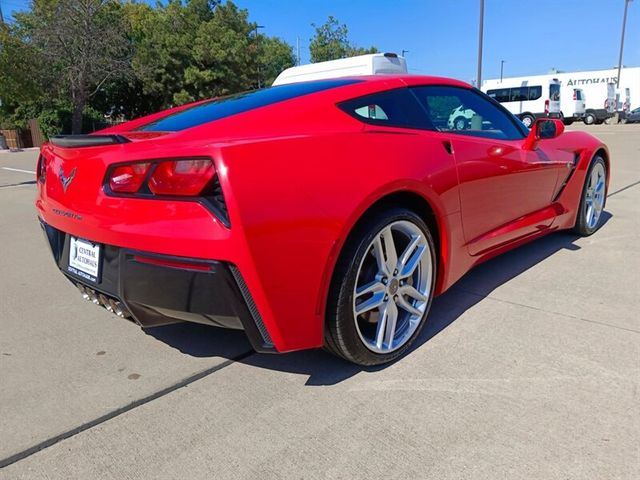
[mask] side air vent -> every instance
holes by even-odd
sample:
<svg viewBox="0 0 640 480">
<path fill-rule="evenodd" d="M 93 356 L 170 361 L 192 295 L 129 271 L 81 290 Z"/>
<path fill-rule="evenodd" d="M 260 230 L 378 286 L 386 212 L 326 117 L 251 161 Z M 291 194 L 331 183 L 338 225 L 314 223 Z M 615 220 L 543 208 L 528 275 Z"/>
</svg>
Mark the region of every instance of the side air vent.
<svg viewBox="0 0 640 480">
<path fill-rule="evenodd" d="M 554 197 L 553 196 L 552 202 L 556 202 L 564 190 L 569 181 L 575 172 L 580 159 L 580 152 L 575 152 L 574 155 L 573 165 L 568 165 L 566 176 L 558 191 Z"/>
</svg>

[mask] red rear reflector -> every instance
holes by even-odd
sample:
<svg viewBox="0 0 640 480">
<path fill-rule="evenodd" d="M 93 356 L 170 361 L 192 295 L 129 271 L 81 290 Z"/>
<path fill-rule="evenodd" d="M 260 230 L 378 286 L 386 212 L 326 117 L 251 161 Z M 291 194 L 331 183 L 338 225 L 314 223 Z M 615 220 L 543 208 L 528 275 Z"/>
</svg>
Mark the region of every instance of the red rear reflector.
<svg viewBox="0 0 640 480">
<path fill-rule="evenodd" d="M 134 164 L 118 166 L 112 172 L 109 181 L 109 186 L 112 191 L 118 193 L 134 193 L 139 190 L 150 168 L 150 163 L 136 163 Z"/>
<path fill-rule="evenodd" d="M 544 106 L 544 110 L 545 114 L 548 114 L 549 112 L 549 104 L 550 104 L 549 100 L 545 100 Z"/>
<path fill-rule="evenodd" d="M 149 257 L 136 255 L 133 257 L 136 262 L 172 268 L 196 270 L 201 271 L 212 271 L 212 266 L 208 264 L 176 260 L 158 257 Z"/>
<path fill-rule="evenodd" d="M 199 195 L 215 175 L 215 168 L 211 159 L 193 159 L 189 160 L 165 161 L 158 164 L 148 182 L 149 189 L 156 195 L 166 195 L 195 196 Z"/>
</svg>

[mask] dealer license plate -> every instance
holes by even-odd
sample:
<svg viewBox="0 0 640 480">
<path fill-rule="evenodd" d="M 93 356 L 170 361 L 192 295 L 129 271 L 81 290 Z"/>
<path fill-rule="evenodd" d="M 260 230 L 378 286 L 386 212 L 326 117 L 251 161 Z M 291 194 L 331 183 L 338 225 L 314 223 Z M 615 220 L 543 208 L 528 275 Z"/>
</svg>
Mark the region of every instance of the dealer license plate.
<svg viewBox="0 0 640 480">
<path fill-rule="evenodd" d="M 100 245 L 81 239 L 74 237 L 70 237 L 70 245 L 69 254 L 68 271 L 78 276 L 93 282 L 97 282 L 99 277 L 100 256 L 101 254 Z"/>
</svg>

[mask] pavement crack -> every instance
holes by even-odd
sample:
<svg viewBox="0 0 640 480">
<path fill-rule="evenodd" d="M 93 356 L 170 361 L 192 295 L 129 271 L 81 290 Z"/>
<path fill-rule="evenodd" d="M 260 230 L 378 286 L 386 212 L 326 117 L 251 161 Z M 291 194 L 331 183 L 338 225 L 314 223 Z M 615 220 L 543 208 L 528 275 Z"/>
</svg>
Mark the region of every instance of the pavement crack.
<svg viewBox="0 0 640 480">
<path fill-rule="evenodd" d="M 55 436 L 49 438 L 33 446 L 22 451 L 0 460 L 0 468 L 3 468 L 26 458 L 40 451 L 50 447 L 62 441 L 99 425 L 141 406 L 160 398 L 189 385 L 248 357 L 256 353 L 254 350 L 249 350 L 238 355 L 219 364 L 192 375 L 170 386 L 128 404 L 90 421 Z"/>
<path fill-rule="evenodd" d="M 635 182 L 619 189 L 607 195 L 607 198 L 611 197 L 628 189 L 638 185 L 640 184 L 640 180 L 639 180 Z"/>
<path fill-rule="evenodd" d="M 494 301 L 512 305 L 521 307 L 537 311 L 548 314 L 556 315 L 577 320 L 595 324 L 616 329 L 630 332 L 640 334 L 640 331 L 607 323 L 572 315 L 566 313 L 549 310 L 517 302 L 502 299 L 489 295 L 485 295 L 466 289 L 460 289 L 461 291 L 479 298 L 486 298 Z"/>
</svg>

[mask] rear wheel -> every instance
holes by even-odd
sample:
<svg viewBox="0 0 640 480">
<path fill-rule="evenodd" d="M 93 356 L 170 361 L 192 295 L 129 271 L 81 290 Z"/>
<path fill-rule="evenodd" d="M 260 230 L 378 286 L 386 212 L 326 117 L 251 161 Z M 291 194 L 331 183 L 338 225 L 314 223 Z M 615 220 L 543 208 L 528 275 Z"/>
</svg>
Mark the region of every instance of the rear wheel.
<svg viewBox="0 0 640 480">
<path fill-rule="evenodd" d="M 531 128 L 535 120 L 535 119 L 532 115 L 528 114 L 526 114 L 521 117 L 522 124 L 523 123 L 527 128 Z"/>
<path fill-rule="evenodd" d="M 574 232 L 583 236 L 588 236 L 594 233 L 601 225 L 602 215 L 606 202 L 606 190 L 607 168 L 604 159 L 597 155 L 593 160 L 587 173 L 579 206 Z"/>
<path fill-rule="evenodd" d="M 403 355 L 412 344 L 422 328 L 431 305 L 435 283 L 436 264 L 434 243 L 428 227 L 420 217 L 410 210 L 395 208 L 382 211 L 365 219 L 350 238 L 338 262 L 331 289 L 327 312 L 326 331 L 326 346 L 333 353 L 360 365 L 375 365 L 389 362 Z"/>
<path fill-rule="evenodd" d="M 595 123 L 596 121 L 596 117 L 593 113 L 587 112 L 589 113 L 586 113 L 583 119 L 584 123 L 588 125 L 591 125 Z"/>
</svg>

